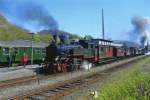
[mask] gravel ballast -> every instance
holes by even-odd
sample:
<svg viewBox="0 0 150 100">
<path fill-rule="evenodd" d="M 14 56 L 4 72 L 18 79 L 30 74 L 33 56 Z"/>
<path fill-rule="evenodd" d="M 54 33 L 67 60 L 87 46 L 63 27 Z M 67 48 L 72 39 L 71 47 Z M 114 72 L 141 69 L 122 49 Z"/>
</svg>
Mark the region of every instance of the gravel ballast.
<svg viewBox="0 0 150 100">
<path fill-rule="evenodd" d="M 32 82 L 29 84 L 24 84 L 23 86 L 23 84 L 19 86 L 12 87 L 5 89 L 0 89 L 0 99 L 5 98 L 9 96 L 10 96 L 26 92 L 27 91 L 32 90 L 36 88 L 39 88 L 46 85 L 53 85 L 60 82 L 60 83 L 66 80 L 73 79 L 71 78 L 79 77 L 83 75 L 88 75 L 103 71 L 110 68 L 123 64 L 130 61 L 130 62 L 135 60 L 136 59 L 142 58 L 144 56 L 138 56 L 140 57 L 135 57 L 130 59 L 122 60 L 124 61 L 119 61 L 109 64 L 103 65 L 99 67 L 96 67 L 88 71 L 79 71 L 75 72 L 65 73 L 64 74 L 59 76 L 55 76 L 45 80 L 41 80 Z"/>
<path fill-rule="evenodd" d="M 33 76 L 37 74 L 32 70 L 24 69 L 18 69 L 20 70 L 9 71 L 11 72 L 0 73 L 0 82 L 14 79 L 19 78 Z"/>
</svg>

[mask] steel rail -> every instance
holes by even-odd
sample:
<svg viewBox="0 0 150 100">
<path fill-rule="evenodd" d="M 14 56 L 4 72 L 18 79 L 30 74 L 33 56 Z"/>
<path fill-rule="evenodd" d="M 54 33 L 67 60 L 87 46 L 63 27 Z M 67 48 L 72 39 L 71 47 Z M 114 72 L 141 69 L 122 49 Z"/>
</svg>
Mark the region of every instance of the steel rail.
<svg viewBox="0 0 150 100">
<path fill-rule="evenodd" d="M 111 72 L 116 71 L 116 69 L 120 68 L 122 67 L 116 66 L 111 68 L 110 68 L 103 71 L 99 73 L 96 73 L 88 75 L 84 75 L 71 79 L 72 80 L 67 80 L 63 82 L 52 85 L 49 85 L 38 88 L 30 91 L 26 91 L 25 93 L 19 94 L 12 97 L 7 98 L 9 99 L 14 100 L 25 100 L 23 99 L 28 100 L 57 100 L 61 97 L 69 94 L 81 89 L 83 87 L 94 83 L 98 81 L 106 76 Z M 127 62 L 122 65 L 124 65 L 130 63 L 128 62 Z M 132 61 L 137 61 L 136 59 Z M 122 66 L 121 64 L 120 66 Z"/>
<path fill-rule="evenodd" d="M 29 82 L 37 79 L 37 76 L 35 75 L 31 75 L 33 76 L 23 77 L 14 79 L 3 81 L 0 82 L 0 89 L 5 88 L 6 88 L 18 85 L 20 84 Z"/>
</svg>

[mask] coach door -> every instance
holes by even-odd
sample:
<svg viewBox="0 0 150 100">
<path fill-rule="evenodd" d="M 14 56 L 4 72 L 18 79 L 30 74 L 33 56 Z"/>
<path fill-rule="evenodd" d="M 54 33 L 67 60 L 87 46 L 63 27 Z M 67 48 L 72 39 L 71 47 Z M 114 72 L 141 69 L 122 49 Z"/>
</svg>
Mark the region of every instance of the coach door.
<svg viewBox="0 0 150 100">
<path fill-rule="evenodd" d="M 95 48 L 95 62 L 98 62 L 99 60 L 99 47 L 97 45 Z"/>
</svg>

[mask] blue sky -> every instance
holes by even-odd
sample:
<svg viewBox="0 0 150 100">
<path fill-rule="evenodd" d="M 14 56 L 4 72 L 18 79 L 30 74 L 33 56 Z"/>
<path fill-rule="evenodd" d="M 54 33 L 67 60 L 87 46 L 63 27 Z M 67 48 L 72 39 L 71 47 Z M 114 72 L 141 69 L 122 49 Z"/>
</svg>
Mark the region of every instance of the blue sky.
<svg viewBox="0 0 150 100">
<path fill-rule="evenodd" d="M 150 6 L 150 0 L 35 0 L 45 7 L 52 16 L 58 21 L 60 31 L 61 30 L 63 30 L 68 32 L 77 34 L 83 36 L 89 34 L 87 35 L 91 35 L 94 37 L 101 38 L 102 34 L 101 29 L 101 9 L 104 8 L 105 24 L 105 33 L 107 38 L 117 39 L 121 39 L 122 34 L 123 34 L 132 29 L 133 29 L 131 22 L 132 17 L 137 15 L 142 16 L 150 17 L 149 4 Z"/>
<path fill-rule="evenodd" d="M 149 9 L 150 1 L 148 0 L 60 0 L 52 0 L 54 1 L 47 0 L 43 0 L 40 2 L 44 5 L 46 5 L 46 7 L 57 21 L 58 21 L 60 29 L 70 32 L 75 33 L 82 35 L 89 34 L 95 37 L 101 37 L 101 8 L 104 8 L 105 23 L 105 27 L 106 37 L 109 38 L 117 39 L 118 38 L 124 33 L 132 29 L 133 27 L 131 23 L 131 21 L 132 17 L 137 15 L 141 16 L 145 16 L 150 17 L 150 13 L 148 7 Z"/>
</svg>

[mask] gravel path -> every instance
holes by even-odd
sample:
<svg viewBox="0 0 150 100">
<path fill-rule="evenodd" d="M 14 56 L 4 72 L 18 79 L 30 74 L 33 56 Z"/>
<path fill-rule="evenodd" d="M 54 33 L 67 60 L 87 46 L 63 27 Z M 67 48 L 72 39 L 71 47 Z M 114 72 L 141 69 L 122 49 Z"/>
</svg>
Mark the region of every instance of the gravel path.
<svg viewBox="0 0 150 100">
<path fill-rule="evenodd" d="M 35 65 L 28 65 L 24 68 L 23 66 L 11 67 L 0 68 L 0 82 L 9 80 L 19 78 L 32 76 L 36 75 L 36 69 L 40 68 L 41 67 L 43 66 Z"/>
<path fill-rule="evenodd" d="M 36 68 L 39 68 L 43 66 L 35 65 L 26 65 L 25 69 L 23 66 L 12 67 L 8 67 L 0 68 L 0 74 L 2 74 L 8 72 L 14 71 L 18 70 L 23 69 L 36 70 Z"/>
</svg>

